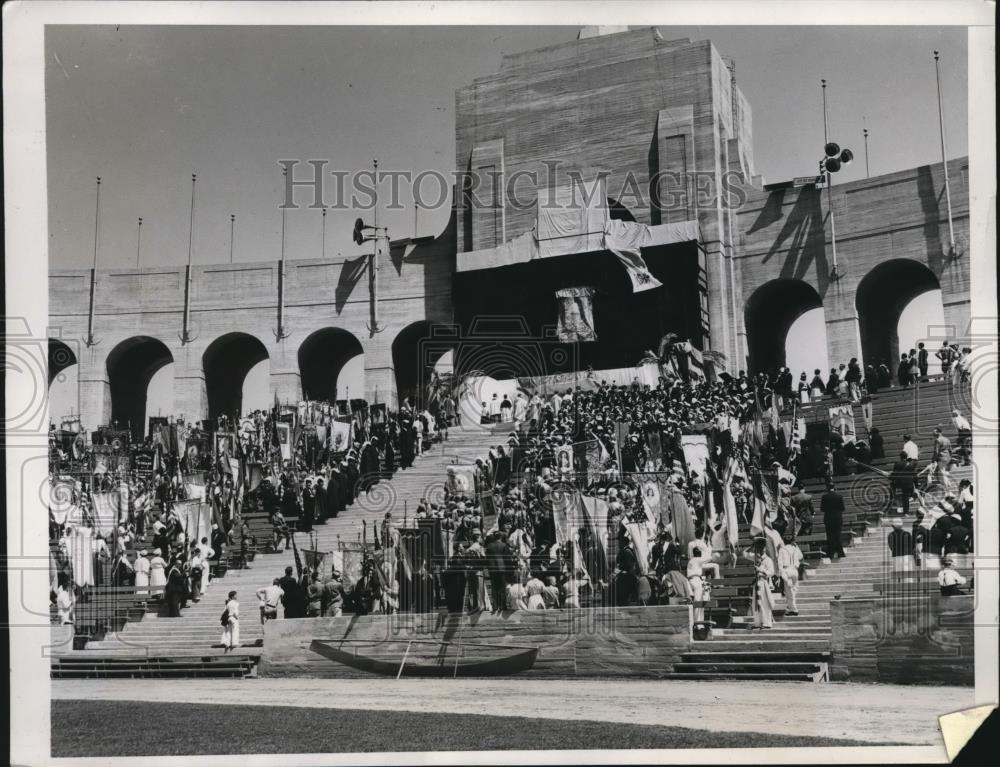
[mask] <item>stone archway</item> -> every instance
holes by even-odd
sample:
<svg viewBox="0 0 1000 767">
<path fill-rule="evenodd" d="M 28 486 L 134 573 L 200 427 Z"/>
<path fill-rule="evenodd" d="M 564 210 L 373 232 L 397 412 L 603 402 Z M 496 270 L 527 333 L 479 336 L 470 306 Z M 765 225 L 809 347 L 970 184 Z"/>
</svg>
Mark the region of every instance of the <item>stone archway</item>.
<svg viewBox="0 0 1000 767">
<path fill-rule="evenodd" d="M 862 356 L 866 364 L 877 364 L 883 361 L 893 370 L 895 361 L 899 359 L 900 349 L 897 329 L 900 317 L 907 304 L 920 294 L 941 288 L 938 279 L 926 265 L 911 259 L 893 259 L 879 264 L 871 269 L 858 284 L 855 301 L 858 314 Z"/>
<path fill-rule="evenodd" d="M 269 357 L 266 347 L 257 337 L 241 332 L 231 332 L 216 339 L 205 349 L 202 359 L 210 419 L 217 418 L 221 415 L 236 416 L 243 415 L 243 386 L 248 373 L 256 365 Z"/>
<path fill-rule="evenodd" d="M 119 343 L 108 355 L 106 364 L 111 396 L 111 424 L 129 428 L 134 439 L 141 440 L 145 434 L 146 428 L 145 422 L 148 386 L 153 377 L 160 369 L 174 361 L 172 354 L 163 342 L 151 336 L 134 336 Z"/>
<path fill-rule="evenodd" d="M 357 337 L 345 329 L 328 327 L 313 332 L 305 339 L 298 350 L 298 359 L 303 395 L 306 399 L 332 402 L 346 397 L 346 391 L 338 391 L 338 378 L 345 365 L 353 358 L 364 353 L 363 347 Z M 356 398 L 365 396 L 363 389 L 352 393 L 352 397 Z"/>
<path fill-rule="evenodd" d="M 746 303 L 744 318 L 747 333 L 748 355 L 748 367 L 751 373 L 772 371 L 786 364 L 785 342 L 789 330 L 794 322 L 808 311 L 822 307 L 822 299 L 814 287 L 804 281 L 796 279 L 774 279 L 757 288 Z"/>
</svg>

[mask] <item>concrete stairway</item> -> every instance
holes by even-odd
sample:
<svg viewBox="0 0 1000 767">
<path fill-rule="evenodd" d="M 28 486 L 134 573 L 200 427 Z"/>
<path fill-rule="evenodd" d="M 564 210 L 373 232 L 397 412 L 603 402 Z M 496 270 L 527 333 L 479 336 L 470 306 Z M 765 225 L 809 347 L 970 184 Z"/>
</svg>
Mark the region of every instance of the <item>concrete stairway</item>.
<svg viewBox="0 0 1000 767">
<path fill-rule="evenodd" d="M 208 659 L 222 654 L 220 617 L 229 591 L 236 590 L 241 607 L 239 655 L 259 656 L 263 633 L 259 620 L 255 592 L 283 574 L 285 566 L 294 566 L 294 555 L 290 549 L 280 553 L 258 554 L 249 567 L 227 571 L 224 577 L 213 581 L 198 603 L 190 602 L 179 618 L 168 618 L 149 611 L 141 620 L 127 623 L 125 628 L 70 654 L 76 658 L 151 658 L 195 656 Z M 367 524 L 369 542 L 388 510 L 398 524 L 413 519 L 416 505 L 422 496 L 434 501 L 442 497 L 447 465 L 457 463 L 470 463 L 486 454 L 491 446 L 502 442 L 510 428 L 491 430 L 477 427 L 450 430 L 449 441 L 440 443 L 416 459 L 413 466 L 375 485 L 336 518 L 314 527 L 316 547 L 321 551 L 334 551 L 340 542 L 345 544 L 360 541 L 363 522 Z M 296 543 L 301 550 L 313 546 L 308 534 L 296 533 Z"/>
</svg>

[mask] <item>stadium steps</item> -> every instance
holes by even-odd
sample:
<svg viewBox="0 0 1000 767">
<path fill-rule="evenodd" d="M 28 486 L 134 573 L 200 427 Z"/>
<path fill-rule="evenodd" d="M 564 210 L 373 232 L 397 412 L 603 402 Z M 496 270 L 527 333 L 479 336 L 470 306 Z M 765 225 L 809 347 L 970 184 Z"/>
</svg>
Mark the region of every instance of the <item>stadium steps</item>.
<svg viewBox="0 0 1000 767">
<path fill-rule="evenodd" d="M 184 656 L 156 657 L 136 659 L 126 658 L 101 657 L 97 655 L 82 654 L 78 657 L 62 657 L 52 660 L 51 679 L 114 679 L 187 678 L 191 677 L 208 678 L 247 678 L 256 675 L 256 658 L 230 655 L 223 657 L 201 656 Z"/>
<path fill-rule="evenodd" d="M 189 602 L 179 618 L 166 617 L 163 606 L 151 601 L 149 610 L 140 620 L 128 621 L 121 630 L 108 632 L 100 641 L 90 641 L 83 650 L 64 651 L 53 659 L 53 675 L 66 673 L 60 665 L 63 661 L 96 659 L 133 664 L 164 656 L 174 660 L 191 657 L 210 658 L 211 663 L 175 667 L 174 675 L 206 676 L 216 674 L 216 658 L 249 658 L 255 667 L 260 655 L 263 636 L 254 592 L 284 574 L 284 568 L 295 564 L 293 551 L 286 550 L 279 553 L 258 553 L 248 567 L 228 570 L 223 577 L 213 579 L 199 602 Z M 295 541 L 300 550 L 315 547 L 321 551 L 333 551 L 340 545 L 357 544 L 362 536 L 362 521 L 367 525 L 367 540 L 371 542 L 387 511 L 391 511 L 395 522 L 401 525 L 405 515 L 411 521 L 420 497 L 435 501 L 442 498 L 447 465 L 458 463 L 470 463 L 486 454 L 491 446 L 502 443 L 510 425 L 498 429 L 470 428 L 450 430 L 449 440 L 434 445 L 415 460 L 413 466 L 373 485 L 347 509 L 325 524 L 314 526 L 314 535 L 296 532 Z M 239 655 L 227 654 L 222 646 L 220 617 L 230 590 L 237 591 L 241 607 Z"/>
</svg>

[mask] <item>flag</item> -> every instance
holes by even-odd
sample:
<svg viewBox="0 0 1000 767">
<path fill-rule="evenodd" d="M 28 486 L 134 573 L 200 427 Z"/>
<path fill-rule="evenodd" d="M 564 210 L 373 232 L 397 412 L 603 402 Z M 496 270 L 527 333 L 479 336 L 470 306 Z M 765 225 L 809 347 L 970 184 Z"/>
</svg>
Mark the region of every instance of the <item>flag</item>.
<svg viewBox="0 0 1000 767">
<path fill-rule="evenodd" d="M 300 579 L 302 576 L 304 571 L 302 562 L 299 551 L 296 544 L 294 532 L 290 536 L 292 544 L 297 575 Z"/>
<path fill-rule="evenodd" d="M 866 429 L 870 434 L 873 424 L 873 406 L 870 397 L 862 401 L 862 409 L 863 417 L 866 425 Z"/>
<path fill-rule="evenodd" d="M 639 250 L 635 249 L 617 249 L 609 248 L 625 269 L 633 288 L 633 293 L 639 292 L 659 287 L 663 284 L 651 274 Z"/>
<path fill-rule="evenodd" d="M 738 544 L 739 536 L 739 531 L 736 505 L 732 490 L 732 482 L 737 466 L 736 457 L 729 457 L 723 479 L 722 497 L 723 501 L 723 512 L 730 545 Z"/>
<path fill-rule="evenodd" d="M 647 534 L 645 526 L 635 522 L 625 523 L 625 528 L 632 540 L 635 548 L 637 559 L 641 573 L 645 576 L 648 572 L 649 560 L 649 550 Z"/>
<path fill-rule="evenodd" d="M 412 580 L 413 567 L 410 558 L 409 552 L 403 542 L 401 537 L 397 539 L 397 547 L 399 560 L 402 567 L 402 570 L 407 580 Z"/>
<path fill-rule="evenodd" d="M 754 509 L 751 524 L 751 534 L 756 537 L 762 534 L 771 527 L 771 515 L 776 507 L 775 493 L 769 486 L 769 479 L 766 475 L 770 474 L 776 482 L 777 476 L 773 473 L 758 471 L 753 475 L 752 482 L 754 501 Z"/>
<path fill-rule="evenodd" d="M 792 432 L 791 441 L 791 448 L 792 452 L 798 454 L 801 450 L 801 441 L 806 437 L 806 423 L 805 419 L 800 417 L 796 419 Z"/>
<path fill-rule="evenodd" d="M 575 521 L 578 508 L 577 493 L 571 489 L 565 487 L 561 487 L 552 493 L 553 522 L 555 531 L 556 543 L 563 545 L 572 539 L 571 520 Z"/>
</svg>

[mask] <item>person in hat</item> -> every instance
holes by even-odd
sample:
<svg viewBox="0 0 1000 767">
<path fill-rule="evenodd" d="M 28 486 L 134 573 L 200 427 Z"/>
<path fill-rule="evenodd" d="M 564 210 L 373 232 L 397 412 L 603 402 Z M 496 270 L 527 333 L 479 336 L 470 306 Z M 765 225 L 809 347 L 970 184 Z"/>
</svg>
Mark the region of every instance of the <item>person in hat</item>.
<svg viewBox="0 0 1000 767">
<path fill-rule="evenodd" d="M 944 557 L 941 562 L 942 566 L 938 574 L 938 580 L 941 597 L 958 596 L 965 593 L 960 587 L 967 583 L 966 578 L 959 573 L 954 567 L 954 560 L 950 557 Z"/>
</svg>

